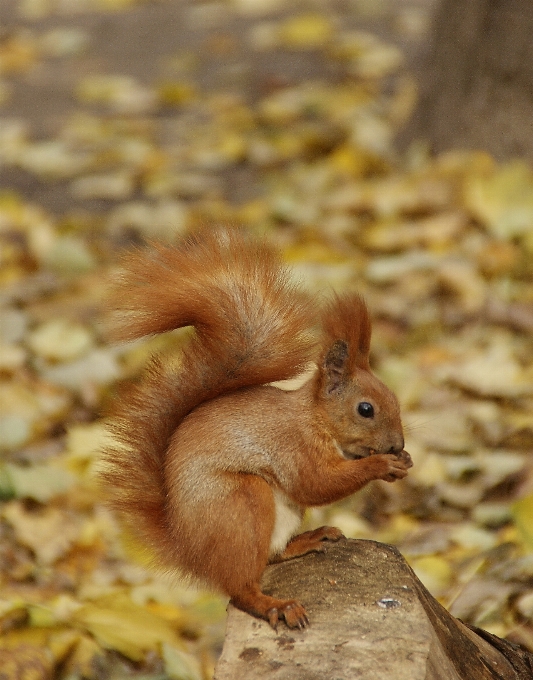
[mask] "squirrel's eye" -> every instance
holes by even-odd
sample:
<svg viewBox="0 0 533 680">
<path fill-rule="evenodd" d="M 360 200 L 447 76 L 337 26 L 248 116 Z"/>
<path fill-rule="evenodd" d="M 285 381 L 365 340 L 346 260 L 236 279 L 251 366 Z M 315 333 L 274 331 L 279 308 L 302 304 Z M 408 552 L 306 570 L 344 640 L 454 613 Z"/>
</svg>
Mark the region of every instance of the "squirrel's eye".
<svg viewBox="0 0 533 680">
<path fill-rule="evenodd" d="M 374 415 L 374 409 L 371 403 L 366 402 L 362 402 L 358 404 L 357 410 L 360 415 L 365 418 L 372 418 Z"/>
</svg>

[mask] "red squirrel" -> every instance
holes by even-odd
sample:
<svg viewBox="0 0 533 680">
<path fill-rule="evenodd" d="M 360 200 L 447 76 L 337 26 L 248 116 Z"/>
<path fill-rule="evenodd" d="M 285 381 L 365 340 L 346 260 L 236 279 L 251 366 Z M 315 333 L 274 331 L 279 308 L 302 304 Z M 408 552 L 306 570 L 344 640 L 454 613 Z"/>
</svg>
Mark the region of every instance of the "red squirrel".
<svg viewBox="0 0 533 680">
<path fill-rule="evenodd" d="M 369 361 L 371 325 L 365 302 L 356 294 L 337 295 L 325 305 L 293 283 L 275 250 L 232 228 L 215 228 L 201 232 L 177 246 L 158 245 L 127 255 L 111 297 L 115 339 L 129 340 L 188 326 L 195 328 L 178 361 L 153 357 L 144 376 L 117 398 L 111 410 L 110 427 L 115 443 L 105 451 L 103 477 L 110 502 L 129 530 L 149 549 L 159 567 L 178 570 L 227 594 L 235 606 L 276 626 L 279 620 L 300 629 L 308 624 L 307 612 L 298 601 L 273 598 L 261 592 L 260 579 L 267 564 L 324 549 L 323 540 L 339 540 L 343 534 L 332 526 L 296 535 L 306 507 L 328 504 L 353 494 L 372 480 L 392 481 L 405 477 L 413 462 L 405 449 L 397 397 L 371 372 Z M 301 375 L 313 361 L 318 369 L 299 389 L 288 391 L 267 384 Z"/>
</svg>

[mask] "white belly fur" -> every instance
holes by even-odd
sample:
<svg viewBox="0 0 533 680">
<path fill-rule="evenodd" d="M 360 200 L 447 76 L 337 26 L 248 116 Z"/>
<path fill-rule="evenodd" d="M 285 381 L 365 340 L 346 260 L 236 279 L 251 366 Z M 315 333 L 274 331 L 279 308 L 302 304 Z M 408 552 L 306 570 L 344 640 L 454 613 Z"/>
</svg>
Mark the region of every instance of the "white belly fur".
<svg viewBox="0 0 533 680">
<path fill-rule="evenodd" d="M 275 523 L 270 543 L 269 556 L 280 554 L 284 550 L 290 540 L 297 532 L 301 524 L 303 512 L 301 508 L 293 503 L 281 492 L 277 490 L 273 490 L 275 506 Z"/>
</svg>

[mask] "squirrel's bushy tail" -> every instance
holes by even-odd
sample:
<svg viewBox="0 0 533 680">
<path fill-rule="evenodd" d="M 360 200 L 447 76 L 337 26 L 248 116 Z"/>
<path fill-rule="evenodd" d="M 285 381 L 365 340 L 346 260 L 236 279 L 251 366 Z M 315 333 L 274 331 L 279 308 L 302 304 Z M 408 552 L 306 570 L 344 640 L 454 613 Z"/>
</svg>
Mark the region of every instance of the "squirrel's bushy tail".
<svg viewBox="0 0 533 680">
<path fill-rule="evenodd" d="M 186 415 L 202 402 L 242 387 L 257 385 L 293 377 L 302 372 L 314 357 L 313 318 L 315 312 L 311 299 L 292 283 L 287 270 L 268 246 L 250 239 L 240 231 L 225 228 L 204 231 L 177 247 L 158 245 L 126 256 L 110 298 L 113 337 L 126 340 L 192 325 L 196 332 L 184 350 L 180 362 L 175 365 L 160 358 L 152 360 L 142 380 L 126 389 L 115 401 L 109 420 L 114 443 L 104 452 L 102 476 L 112 505 L 135 536 L 158 558 L 167 560 L 172 553 L 172 534 L 166 522 L 166 485 L 164 471 L 165 454 L 172 434 Z"/>
</svg>

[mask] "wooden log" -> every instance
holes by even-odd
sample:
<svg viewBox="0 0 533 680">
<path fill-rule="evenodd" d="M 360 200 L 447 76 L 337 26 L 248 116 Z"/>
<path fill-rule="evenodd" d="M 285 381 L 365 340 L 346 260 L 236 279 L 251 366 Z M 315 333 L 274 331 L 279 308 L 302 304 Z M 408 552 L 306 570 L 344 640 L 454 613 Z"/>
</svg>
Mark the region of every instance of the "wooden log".
<svg viewBox="0 0 533 680">
<path fill-rule="evenodd" d="M 367 680 L 533 680 L 533 655 L 513 644 L 484 632 L 468 627 L 448 613 L 427 591 L 395 547 L 371 541 L 343 540 L 338 543 L 325 544 L 325 551 L 268 567 L 263 578 L 263 592 L 284 598 L 296 598 L 306 606 L 311 625 L 304 631 L 290 630 L 281 622 L 276 632 L 266 623 L 229 606 L 225 644 L 215 672 L 215 680 L 258 679 L 278 680 L 352 680 L 356 678 Z"/>
</svg>

